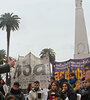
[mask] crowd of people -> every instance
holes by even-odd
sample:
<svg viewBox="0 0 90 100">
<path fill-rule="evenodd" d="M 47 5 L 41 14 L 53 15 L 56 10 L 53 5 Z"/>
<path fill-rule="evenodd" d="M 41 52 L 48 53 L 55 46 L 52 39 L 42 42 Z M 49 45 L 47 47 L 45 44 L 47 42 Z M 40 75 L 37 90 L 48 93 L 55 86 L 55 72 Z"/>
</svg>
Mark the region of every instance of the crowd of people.
<svg viewBox="0 0 90 100">
<path fill-rule="evenodd" d="M 28 86 L 26 94 L 27 92 L 27 96 L 28 94 L 27 100 L 90 100 L 90 62 L 89 62 L 84 65 L 84 73 L 83 73 L 84 75 L 82 79 L 81 80 L 77 79 L 76 75 L 74 74 L 76 73 L 71 72 L 69 75 L 69 80 L 67 80 L 66 81 L 65 76 L 64 74 L 60 74 L 60 78 L 57 82 L 54 77 L 51 77 L 51 82 L 48 87 L 47 98 L 45 98 L 45 94 L 44 89 L 41 89 L 40 87 L 40 83 L 39 81 L 35 81 L 33 85 L 34 86 L 33 88 L 31 82 Z M 14 82 L 14 83 L 11 89 L 8 92 L 8 88 L 3 79 L 0 79 L 0 100 L 25 100 L 25 96 L 22 90 L 21 88 L 20 90 L 20 84 L 18 82 Z M 15 63 L 14 61 L 15 60 L 11 61 L 7 64 L 6 65 L 0 66 L 0 74 L 3 73 L 9 72 L 11 67 L 13 67 Z"/>
<path fill-rule="evenodd" d="M 51 83 L 48 88 L 49 89 L 50 89 L 48 93 L 48 97 L 47 100 L 54 100 L 51 98 L 54 98 L 56 100 L 90 100 L 90 62 L 89 62 L 84 65 L 84 69 L 83 78 L 81 80 L 77 79 L 75 73 L 71 72 L 69 75 L 69 80 L 66 80 L 64 74 L 62 74 L 60 75 L 60 79 L 59 81 L 55 81 L 55 78 L 53 77 L 51 77 Z"/>
</svg>

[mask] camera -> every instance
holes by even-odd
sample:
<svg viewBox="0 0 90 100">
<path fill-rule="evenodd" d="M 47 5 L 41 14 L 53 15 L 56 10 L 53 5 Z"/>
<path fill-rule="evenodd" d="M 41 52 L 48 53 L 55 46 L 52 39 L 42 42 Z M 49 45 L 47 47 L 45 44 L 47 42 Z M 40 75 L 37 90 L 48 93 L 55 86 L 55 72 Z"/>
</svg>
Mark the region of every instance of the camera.
<svg viewBox="0 0 90 100">
<path fill-rule="evenodd" d="M 40 100 L 41 97 L 41 93 L 37 93 L 39 94 L 37 95 Z"/>
</svg>

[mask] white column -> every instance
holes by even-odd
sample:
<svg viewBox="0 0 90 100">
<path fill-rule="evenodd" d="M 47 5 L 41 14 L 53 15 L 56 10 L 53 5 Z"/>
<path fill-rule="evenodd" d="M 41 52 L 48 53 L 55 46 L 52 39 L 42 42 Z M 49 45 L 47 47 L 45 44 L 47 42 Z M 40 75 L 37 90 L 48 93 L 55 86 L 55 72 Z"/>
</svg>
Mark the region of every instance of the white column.
<svg viewBox="0 0 90 100">
<path fill-rule="evenodd" d="M 75 12 L 75 43 L 74 58 L 76 59 L 80 59 L 90 57 L 89 50 L 88 42 L 86 29 L 84 17 L 82 5 L 82 0 L 75 0 L 76 5 Z"/>
</svg>

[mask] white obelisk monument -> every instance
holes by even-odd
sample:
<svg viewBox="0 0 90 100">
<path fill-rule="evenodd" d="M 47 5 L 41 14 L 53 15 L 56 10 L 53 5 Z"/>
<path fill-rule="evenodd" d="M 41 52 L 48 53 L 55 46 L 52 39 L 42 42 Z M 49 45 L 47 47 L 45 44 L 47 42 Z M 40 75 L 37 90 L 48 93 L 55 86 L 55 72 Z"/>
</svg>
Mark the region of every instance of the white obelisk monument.
<svg viewBox="0 0 90 100">
<path fill-rule="evenodd" d="M 85 23 L 83 11 L 82 4 L 82 0 L 75 0 L 76 5 L 75 12 L 75 46 L 74 55 L 74 59 L 80 59 L 90 57 L 89 49 L 87 35 Z"/>
</svg>

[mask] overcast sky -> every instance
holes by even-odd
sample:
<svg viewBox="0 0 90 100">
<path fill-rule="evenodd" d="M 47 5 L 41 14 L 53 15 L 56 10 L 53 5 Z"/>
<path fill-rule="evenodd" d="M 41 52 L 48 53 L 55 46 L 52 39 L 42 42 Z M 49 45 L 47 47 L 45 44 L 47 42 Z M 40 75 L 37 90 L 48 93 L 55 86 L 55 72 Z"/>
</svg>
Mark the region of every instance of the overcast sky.
<svg viewBox="0 0 90 100">
<path fill-rule="evenodd" d="M 14 15 L 18 15 L 21 18 L 20 23 L 20 28 L 18 31 L 12 32 L 11 30 L 10 47 L 10 56 L 17 58 L 18 58 L 18 55 L 23 56 L 27 55 L 30 51 L 31 52 L 36 56 L 39 57 L 40 51 L 45 48 L 51 48 L 55 51 L 56 55 L 56 61 L 63 61 L 71 59 L 73 59 L 74 49 L 74 44 L 75 26 L 75 0 L 1 0 L 0 3 L 0 15 L 8 12 L 12 13 L 13 11 Z M 90 0 L 83 0 L 83 7 L 85 20 L 88 38 L 88 41 L 90 41 L 90 4 Z M 7 44 L 6 31 L 2 31 L 0 28 L 0 50 L 3 49 L 5 49 L 5 51 L 7 47 L 6 42 Z M 89 48 L 90 46 L 90 42 L 89 43 Z"/>
</svg>

